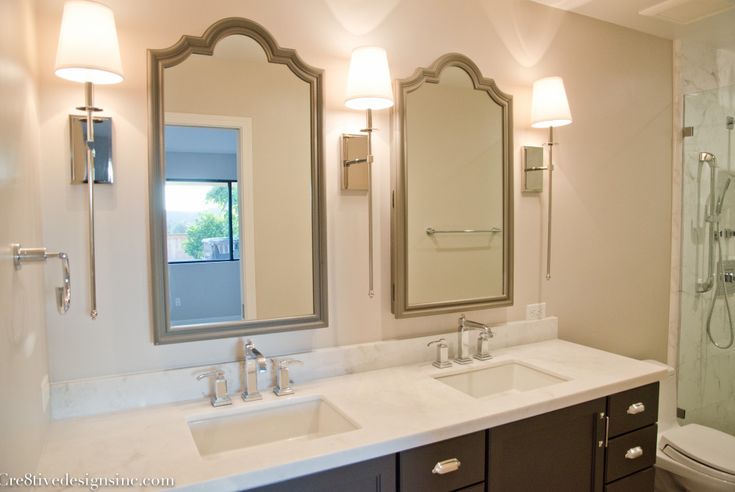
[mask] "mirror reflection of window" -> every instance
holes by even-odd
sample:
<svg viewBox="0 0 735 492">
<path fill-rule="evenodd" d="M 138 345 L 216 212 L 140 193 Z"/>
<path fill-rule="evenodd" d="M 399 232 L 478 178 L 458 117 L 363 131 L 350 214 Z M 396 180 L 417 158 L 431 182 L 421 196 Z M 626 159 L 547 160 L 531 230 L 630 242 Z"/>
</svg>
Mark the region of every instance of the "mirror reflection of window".
<svg viewBox="0 0 735 492">
<path fill-rule="evenodd" d="M 180 325 L 243 319 L 247 315 L 240 278 L 240 230 L 238 193 L 239 129 L 214 127 L 175 125 L 170 124 L 165 126 L 166 158 L 166 173 L 165 196 L 169 274 L 171 289 L 171 319 L 173 325 Z"/>
</svg>

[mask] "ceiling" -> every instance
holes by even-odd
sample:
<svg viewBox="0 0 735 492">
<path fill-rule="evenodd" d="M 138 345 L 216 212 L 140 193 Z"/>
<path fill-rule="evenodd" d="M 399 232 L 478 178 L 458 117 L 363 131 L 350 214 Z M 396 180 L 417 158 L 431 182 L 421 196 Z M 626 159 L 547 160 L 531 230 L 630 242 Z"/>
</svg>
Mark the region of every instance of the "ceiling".
<svg viewBox="0 0 735 492">
<path fill-rule="evenodd" d="M 584 15 L 668 39 L 690 39 L 711 45 L 718 48 L 735 50 L 735 0 L 567 0 L 532 0 L 538 3 Z M 733 6 L 730 10 L 686 24 L 681 24 L 639 14 L 643 10 L 652 8 L 661 4 L 678 9 L 687 8 L 700 11 L 712 8 Z"/>
</svg>

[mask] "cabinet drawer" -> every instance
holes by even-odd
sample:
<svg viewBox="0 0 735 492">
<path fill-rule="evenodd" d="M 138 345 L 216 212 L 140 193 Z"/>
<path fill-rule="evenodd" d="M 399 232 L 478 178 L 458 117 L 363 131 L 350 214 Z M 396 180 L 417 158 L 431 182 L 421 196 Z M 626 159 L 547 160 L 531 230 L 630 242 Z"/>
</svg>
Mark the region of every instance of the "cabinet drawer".
<svg viewBox="0 0 735 492">
<path fill-rule="evenodd" d="M 413 449 L 399 453 L 400 491 L 405 492 L 417 491 L 421 492 L 450 491 L 460 489 L 483 481 L 485 473 L 485 451 L 486 431 L 475 433 Z M 432 472 L 437 463 L 454 459 L 459 460 L 460 464 L 458 469 L 442 474 Z"/>
<path fill-rule="evenodd" d="M 254 489 L 245 489 L 251 492 L 334 492 L 339 491 L 362 492 L 396 492 L 396 460 L 395 453 L 382 457 L 354 464 L 332 469 Z"/>
<path fill-rule="evenodd" d="M 612 395 L 608 397 L 609 436 L 613 437 L 656 423 L 658 414 L 658 404 L 659 382 L 651 384 Z"/>
<path fill-rule="evenodd" d="M 656 454 L 657 425 L 647 427 L 609 440 L 606 456 L 605 477 L 605 482 L 611 482 L 623 477 L 652 466 L 655 462 Z"/>
<path fill-rule="evenodd" d="M 606 485 L 604 491 L 607 492 L 654 492 L 655 474 L 655 469 L 651 467 Z"/>
</svg>

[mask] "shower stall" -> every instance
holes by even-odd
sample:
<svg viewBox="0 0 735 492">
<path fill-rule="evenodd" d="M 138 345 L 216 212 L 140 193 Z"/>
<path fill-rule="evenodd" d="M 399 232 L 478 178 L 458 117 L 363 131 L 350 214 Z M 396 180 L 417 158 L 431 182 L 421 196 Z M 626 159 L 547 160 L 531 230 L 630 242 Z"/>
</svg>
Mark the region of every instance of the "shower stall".
<svg viewBox="0 0 735 492">
<path fill-rule="evenodd" d="M 686 95 L 684 101 L 684 125 L 682 191 L 680 319 L 678 365 L 678 417 L 685 423 L 697 423 L 735 435 L 735 257 L 735 86 Z"/>
</svg>

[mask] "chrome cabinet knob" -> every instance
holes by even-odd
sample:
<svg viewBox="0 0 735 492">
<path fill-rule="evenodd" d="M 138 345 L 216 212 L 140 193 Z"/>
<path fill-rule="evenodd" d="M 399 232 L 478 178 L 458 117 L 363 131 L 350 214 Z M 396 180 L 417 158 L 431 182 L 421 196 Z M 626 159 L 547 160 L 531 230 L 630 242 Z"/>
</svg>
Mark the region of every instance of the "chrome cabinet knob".
<svg viewBox="0 0 735 492">
<path fill-rule="evenodd" d="M 432 470 L 432 474 L 444 475 L 445 474 L 454 472 L 458 470 L 461 466 L 461 462 L 456 458 L 452 458 L 438 462 L 437 462 Z"/>
<path fill-rule="evenodd" d="M 643 450 L 640 445 L 627 450 L 625 454 L 625 459 L 634 460 L 639 458 L 644 455 L 643 454 Z"/>
<path fill-rule="evenodd" d="M 645 412 L 645 406 L 642 402 L 638 402 L 630 405 L 627 410 L 626 413 L 630 415 L 634 415 Z"/>
</svg>

